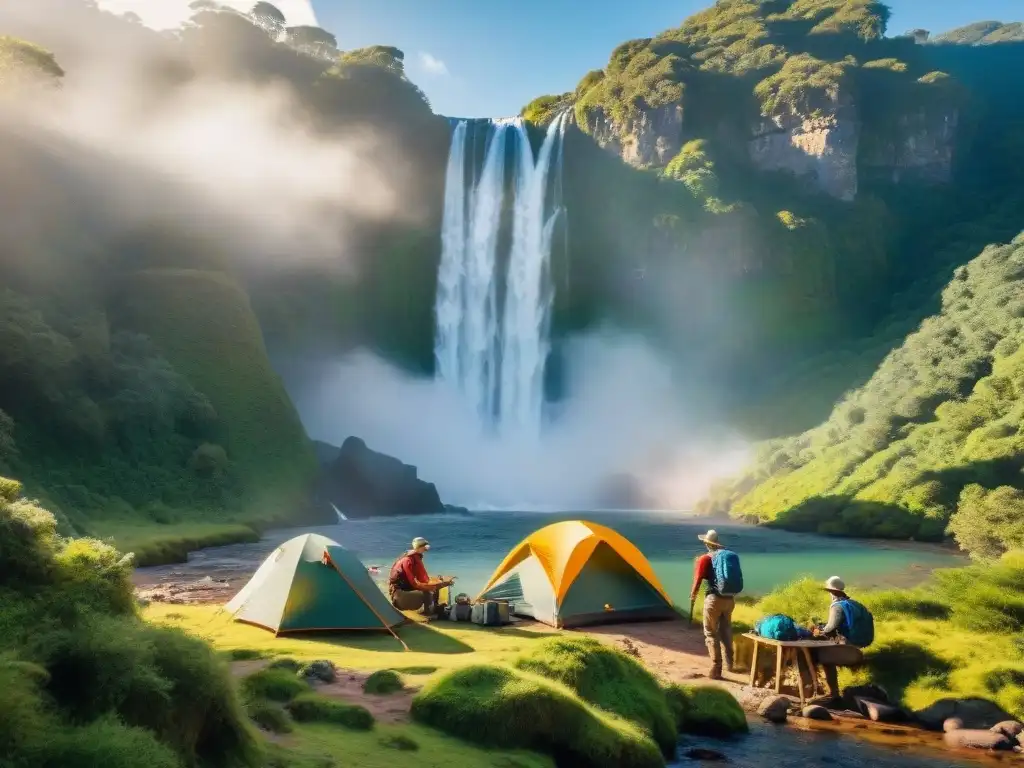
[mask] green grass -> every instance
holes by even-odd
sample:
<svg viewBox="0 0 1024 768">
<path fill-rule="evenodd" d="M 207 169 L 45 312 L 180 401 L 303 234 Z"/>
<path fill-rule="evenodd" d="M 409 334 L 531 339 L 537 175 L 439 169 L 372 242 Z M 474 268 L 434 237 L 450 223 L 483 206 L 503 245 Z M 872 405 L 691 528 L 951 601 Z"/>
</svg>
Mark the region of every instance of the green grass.
<svg viewBox="0 0 1024 768">
<path fill-rule="evenodd" d="M 274 768 L 341 768 L 345 766 L 358 766 L 362 768 L 392 768 L 409 760 L 421 768 L 555 768 L 551 758 L 520 749 L 488 750 L 439 733 L 431 728 L 415 725 L 379 725 L 372 731 L 362 732 L 352 731 L 327 724 L 296 724 L 294 733 L 279 741 L 279 746 L 272 751 L 279 761 Z M 410 742 L 418 745 L 416 750 L 407 749 Z"/>
<path fill-rule="evenodd" d="M 513 662 L 515 667 L 564 684 L 586 702 L 633 722 L 646 730 L 666 755 L 673 755 L 677 740 L 677 722 L 661 684 L 642 664 L 593 638 L 581 637 L 563 637 L 546 640 L 531 652 Z"/>
<path fill-rule="evenodd" d="M 264 699 L 283 703 L 291 701 L 300 695 L 309 691 L 311 687 L 297 676 L 295 672 L 287 669 L 269 667 L 248 675 L 242 682 L 242 690 L 248 699 Z"/>
<path fill-rule="evenodd" d="M 1024 718 L 1024 648 L 1018 623 L 1024 615 L 1021 596 L 1024 579 L 1024 554 L 1010 553 L 998 563 L 937 572 L 931 583 L 912 591 L 853 592 L 875 615 L 876 640 L 865 652 L 866 665 L 858 671 L 840 670 L 840 684 L 871 682 L 880 683 L 895 697 L 912 710 L 918 710 L 944 698 L 980 697 L 995 702 L 1016 718 Z M 782 612 L 802 623 L 825 618 L 829 602 L 819 583 L 809 578 L 798 580 L 751 605 L 738 605 L 734 618 L 749 625 L 762 616 Z M 986 620 L 979 627 L 979 616 Z"/>
<path fill-rule="evenodd" d="M 276 637 L 271 632 L 237 622 L 214 606 L 179 606 L 154 603 L 144 609 L 143 616 L 153 624 L 182 628 L 206 640 L 225 653 L 257 654 L 265 658 L 289 657 L 301 662 L 323 659 L 343 659 L 344 668 L 373 673 L 384 668 L 411 675 L 427 675 L 471 663 L 506 660 L 526 651 L 553 632 L 524 630 L 513 627 L 495 628 L 452 623 L 442 629 L 413 622 L 395 630 L 410 648 L 408 652 L 388 633 L 365 632 L 336 635 L 286 636 Z"/>
<path fill-rule="evenodd" d="M 713 686 L 690 686 L 670 685 L 666 692 L 680 731 L 685 732 L 724 738 L 747 732 L 749 727 L 744 713 L 734 696 L 723 689 Z"/>
<path fill-rule="evenodd" d="M 363 690 L 367 693 L 379 695 L 385 695 L 401 691 L 404 687 L 404 682 L 401 676 L 396 671 L 389 669 L 374 671 L 363 683 Z"/>
<path fill-rule="evenodd" d="M 566 686 L 538 675 L 504 666 L 476 664 L 453 671 L 428 683 L 413 700 L 412 715 L 418 722 L 481 744 L 504 748 L 524 747 L 555 756 L 561 761 L 600 768 L 661 768 L 664 763 L 658 746 L 636 725 L 586 703 Z"/>
<path fill-rule="evenodd" d="M 364 707 L 335 700 L 313 693 L 302 693 L 288 702 L 287 709 L 295 721 L 306 723 L 314 722 L 336 724 L 352 730 L 366 731 L 373 729 L 375 722 L 373 715 Z"/>
<path fill-rule="evenodd" d="M 140 567 L 185 562 L 189 553 L 203 548 L 238 543 L 251 543 L 259 540 L 260 535 L 254 528 L 243 523 L 223 523 L 194 521 L 163 525 L 133 521 L 115 521 L 95 520 L 90 522 L 90 528 L 96 537 L 110 540 L 120 551 L 134 553 L 134 563 Z"/>
</svg>

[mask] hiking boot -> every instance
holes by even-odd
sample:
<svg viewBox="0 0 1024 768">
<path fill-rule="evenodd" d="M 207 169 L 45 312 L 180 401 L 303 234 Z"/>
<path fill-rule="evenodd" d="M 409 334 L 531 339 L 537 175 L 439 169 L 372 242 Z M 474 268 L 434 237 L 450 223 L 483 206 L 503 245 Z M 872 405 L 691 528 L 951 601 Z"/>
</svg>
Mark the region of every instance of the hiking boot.
<svg viewBox="0 0 1024 768">
<path fill-rule="evenodd" d="M 736 671 L 733 663 L 731 662 L 726 662 L 725 668 L 727 672 L 731 673 L 735 673 Z"/>
<path fill-rule="evenodd" d="M 708 678 L 712 680 L 723 680 L 721 666 L 712 666 L 708 674 Z"/>
</svg>

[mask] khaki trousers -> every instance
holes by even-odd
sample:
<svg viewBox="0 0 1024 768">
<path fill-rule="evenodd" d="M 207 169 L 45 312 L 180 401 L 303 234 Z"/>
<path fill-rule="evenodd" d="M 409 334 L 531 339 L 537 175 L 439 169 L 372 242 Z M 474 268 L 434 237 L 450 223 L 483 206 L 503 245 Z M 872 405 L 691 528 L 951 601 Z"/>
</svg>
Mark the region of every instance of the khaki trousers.
<svg viewBox="0 0 1024 768">
<path fill-rule="evenodd" d="M 712 663 L 713 668 L 720 671 L 722 664 L 722 645 L 724 648 L 726 665 L 731 668 L 733 663 L 733 646 L 731 617 L 735 607 L 735 598 L 730 596 L 726 597 L 713 594 L 708 594 L 705 598 L 703 612 L 703 630 L 706 644 Z"/>
</svg>

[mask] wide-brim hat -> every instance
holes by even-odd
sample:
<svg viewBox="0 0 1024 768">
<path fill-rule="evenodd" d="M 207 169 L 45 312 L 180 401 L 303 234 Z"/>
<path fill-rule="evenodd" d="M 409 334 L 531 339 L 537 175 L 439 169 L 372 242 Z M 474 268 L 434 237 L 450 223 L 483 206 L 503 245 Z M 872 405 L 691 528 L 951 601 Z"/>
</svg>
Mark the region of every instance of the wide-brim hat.
<svg viewBox="0 0 1024 768">
<path fill-rule="evenodd" d="M 412 549 L 415 550 L 421 547 L 429 550 L 430 546 L 429 542 L 425 538 L 421 537 L 415 537 L 412 542 Z"/>
<path fill-rule="evenodd" d="M 696 536 L 699 540 L 707 545 L 714 547 L 722 547 L 717 531 L 711 529 L 705 534 Z"/>
<path fill-rule="evenodd" d="M 823 589 L 831 593 L 845 593 L 846 586 L 844 580 L 837 576 L 832 576 L 826 580 L 825 585 Z"/>
</svg>

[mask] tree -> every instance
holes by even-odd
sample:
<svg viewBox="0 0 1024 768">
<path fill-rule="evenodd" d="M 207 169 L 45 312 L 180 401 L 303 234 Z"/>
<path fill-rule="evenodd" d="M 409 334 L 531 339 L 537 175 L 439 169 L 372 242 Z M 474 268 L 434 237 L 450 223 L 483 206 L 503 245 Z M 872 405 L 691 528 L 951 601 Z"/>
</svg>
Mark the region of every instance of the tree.
<svg viewBox="0 0 1024 768">
<path fill-rule="evenodd" d="M 275 40 L 279 38 L 285 29 L 286 23 L 286 17 L 278 8 L 270 3 L 261 1 L 256 3 L 249 13 L 254 22 Z"/>
<path fill-rule="evenodd" d="M 367 65 L 379 67 L 399 75 L 404 75 L 404 52 L 396 47 L 379 45 L 375 45 L 346 52 L 341 55 L 341 63 L 348 65 Z"/>
<path fill-rule="evenodd" d="M 28 81 L 57 82 L 64 76 L 64 72 L 57 62 L 53 54 L 37 45 L 9 36 L 0 36 L 0 86 Z"/>
<path fill-rule="evenodd" d="M 995 559 L 1011 549 L 1024 547 L 1024 491 L 1004 485 L 990 491 L 977 484 L 967 485 L 962 492 L 955 512 L 949 522 L 949 529 L 960 547 L 979 559 Z"/>
<path fill-rule="evenodd" d="M 293 47 L 303 53 L 320 58 L 333 59 L 337 56 L 337 41 L 334 35 L 319 27 L 313 26 L 297 26 L 286 28 L 287 42 Z"/>
</svg>

